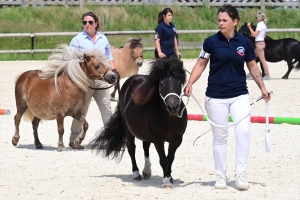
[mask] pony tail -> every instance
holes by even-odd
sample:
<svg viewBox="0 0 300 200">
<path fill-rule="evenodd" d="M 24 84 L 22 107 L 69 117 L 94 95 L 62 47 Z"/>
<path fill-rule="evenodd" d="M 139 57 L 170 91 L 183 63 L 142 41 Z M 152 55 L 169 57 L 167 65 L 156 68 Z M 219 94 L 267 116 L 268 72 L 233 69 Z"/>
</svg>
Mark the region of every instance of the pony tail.
<svg viewBox="0 0 300 200">
<path fill-rule="evenodd" d="M 163 21 L 163 12 L 159 12 L 158 17 L 158 24 Z"/>
<path fill-rule="evenodd" d="M 120 110 L 119 105 L 118 103 L 115 113 L 113 114 L 108 122 L 101 131 L 97 131 L 97 135 L 89 144 L 92 150 L 96 149 L 97 153 L 97 154 L 101 152 L 103 153 L 103 157 L 110 158 L 110 156 L 114 156 L 111 158 L 115 158 L 116 162 L 120 162 L 122 158 L 125 151 L 126 145 L 126 134 L 124 125 L 122 120 L 122 116 Z"/>
</svg>

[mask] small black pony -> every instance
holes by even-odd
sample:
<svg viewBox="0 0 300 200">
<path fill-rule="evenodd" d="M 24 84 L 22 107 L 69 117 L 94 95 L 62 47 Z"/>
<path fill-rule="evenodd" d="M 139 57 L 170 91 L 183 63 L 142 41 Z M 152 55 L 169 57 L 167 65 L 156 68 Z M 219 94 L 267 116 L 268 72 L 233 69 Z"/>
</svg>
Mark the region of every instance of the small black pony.
<svg viewBox="0 0 300 200">
<path fill-rule="evenodd" d="M 265 52 L 265 57 L 266 61 L 271 62 L 278 62 L 284 60 L 287 62 L 288 66 L 288 70 L 284 76 L 283 75 L 282 79 L 288 79 L 288 77 L 290 73 L 294 67 L 294 64 L 296 64 L 295 68 L 300 70 L 300 44 L 298 40 L 291 38 L 286 38 L 275 40 L 274 40 L 270 37 L 267 36 L 265 39 L 265 45 L 266 43 Z M 255 47 L 255 38 L 250 36 L 252 35 L 251 34 L 249 28 L 248 28 L 246 23 L 244 23 L 244 25 L 237 31 L 241 34 L 245 36 L 251 40 L 253 47 Z M 252 24 L 251 23 L 252 29 L 255 31 L 257 27 Z M 263 75 L 264 77 L 264 70 L 261 63 L 262 76 Z M 259 58 L 257 57 L 256 61 L 258 62 Z"/>
<path fill-rule="evenodd" d="M 171 168 L 177 148 L 181 145 L 183 136 L 187 125 L 187 112 L 181 97 L 182 88 L 186 80 L 186 76 L 182 60 L 176 59 L 158 59 L 152 63 L 151 69 L 149 75 L 135 75 L 127 79 L 123 85 L 120 92 L 119 101 L 115 112 L 107 124 L 102 131 L 97 133 L 97 135 L 90 144 L 91 148 L 97 150 L 97 153 L 103 152 L 103 156 L 109 158 L 111 154 L 115 158 L 121 160 L 125 149 L 125 143 L 132 161 L 133 180 L 141 180 L 142 178 L 136 163 L 135 154 L 135 137 L 143 141 L 143 145 L 145 160 L 143 175 L 144 179 L 149 179 L 151 175 L 151 165 L 149 157 L 149 147 L 153 142 L 160 158 L 160 164 L 163 170 L 163 187 L 172 187 L 173 181 L 171 174 Z M 164 146 L 165 141 L 169 143 L 168 154 L 166 157 Z"/>
</svg>

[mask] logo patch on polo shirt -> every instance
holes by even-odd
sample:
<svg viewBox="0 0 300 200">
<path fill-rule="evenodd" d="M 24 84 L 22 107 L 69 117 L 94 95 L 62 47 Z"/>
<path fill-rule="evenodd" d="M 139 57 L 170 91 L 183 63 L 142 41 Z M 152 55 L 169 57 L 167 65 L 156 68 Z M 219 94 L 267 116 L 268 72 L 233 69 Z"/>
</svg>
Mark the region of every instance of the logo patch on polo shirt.
<svg viewBox="0 0 300 200">
<path fill-rule="evenodd" d="M 239 47 L 237 48 L 237 52 L 240 56 L 244 56 L 245 52 L 245 51 L 244 47 Z"/>
<path fill-rule="evenodd" d="M 174 26 L 173 31 L 176 32 L 176 28 Z"/>
</svg>

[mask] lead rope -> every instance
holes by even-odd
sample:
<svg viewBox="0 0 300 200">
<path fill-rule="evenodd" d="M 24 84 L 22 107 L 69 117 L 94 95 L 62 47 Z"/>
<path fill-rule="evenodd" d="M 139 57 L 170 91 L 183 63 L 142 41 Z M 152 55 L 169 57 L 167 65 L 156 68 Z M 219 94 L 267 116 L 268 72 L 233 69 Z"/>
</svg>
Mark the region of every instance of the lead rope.
<svg viewBox="0 0 300 200">
<path fill-rule="evenodd" d="M 266 118 L 265 131 L 265 142 L 266 152 L 270 152 L 270 144 L 269 135 L 270 131 L 269 124 L 269 115 L 268 106 L 268 102 L 265 102 L 265 114 Z"/>
<path fill-rule="evenodd" d="M 255 100 L 251 105 L 250 103 L 250 108 L 248 112 L 236 122 L 234 122 L 231 124 L 227 126 L 224 126 L 216 124 L 209 119 L 208 116 L 202 107 L 200 103 L 192 93 L 191 96 L 195 101 L 202 111 L 202 112 L 206 117 L 207 121 L 208 121 L 213 125 L 219 127 L 225 128 L 236 125 L 237 124 L 247 116 L 251 113 L 251 111 L 254 107 L 257 102 L 262 99 L 262 95 L 261 95 L 255 99 Z M 268 102 L 265 102 L 265 107 L 266 105 L 265 112 L 266 119 L 265 136 L 265 141 L 266 151 L 269 152 L 270 150 L 269 131 L 270 133 L 269 124 L 268 107 Z M 195 141 L 206 133 L 208 132 L 208 131 L 203 134 L 197 137 L 194 142 L 195 144 Z M 273 94 L 272 90 L 271 92 L 270 90 L 269 94 Z"/>
</svg>

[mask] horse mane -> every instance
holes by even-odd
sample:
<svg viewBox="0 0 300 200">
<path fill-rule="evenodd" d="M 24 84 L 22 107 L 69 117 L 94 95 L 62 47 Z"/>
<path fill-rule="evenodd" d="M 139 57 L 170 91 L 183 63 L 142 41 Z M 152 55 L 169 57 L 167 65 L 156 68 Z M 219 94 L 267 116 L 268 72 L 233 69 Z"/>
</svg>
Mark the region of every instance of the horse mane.
<svg viewBox="0 0 300 200">
<path fill-rule="evenodd" d="M 186 81 L 186 75 L 185 70 L 183 66 L 183 62 L 180 60 L 176 58 L 172 58 L 174 59 L 157 59 L 151 63 L 151 66 L 149 76 L 154 82 L 158 82 L 159 79 L 165 76 L 171 76 L 173 77 L 181 83 L 181 85 L 184 85 Z"/>
<path fill-rule="evenodd" d="M 158 90 L 159 80 L 164 77 L 172 76 L 173 77 L 181 83 L 181 85 L 184 85 L 186 81 L 186 75 L 185 70 L 183 66 L 183 62 L 180 60 L 176 58 L 172 59 L 157 59 L 154 61 L 150 63 L 150 67 L 148 83 L 146 87 L 139 87 L 137 90 L 136 95 L 133 100 L 138 105 L 144 105 L 150 102 L 151 101 Z"/>
<path fill-rule="evenodd" d="M 135 48 L 139 47 L 143 48 L 143 46 L 141 42 L 141 38 L 139 39 L 131 39 L 129 40 L 130 46 L 131 49 L 135 49 Z"/>
<path fill-rule="evenodd" d="M 94 57 L 95 62 L 100 62 L 108 66 L 105 55 L 103 53 L 96 49 L 80 51 L 79 49 L 73 50 L 69 48 L 67 44 L 60 44 L 55 50 L 49 57 L 44 67 L 40 69 L 39 73 L 38 75 L 40 79 L 45 80 L 54 77 L 55 85 L 58 91 L 57 78 L 63 74 L 66 73 L 73 82 L 76 85 L 82 90 L 86 91 L 90 83 L 89 79 L 81 68 L 80 63 L 84 62 L 84 57 L 85 55 L 89 56 Z"/>
</svg>

